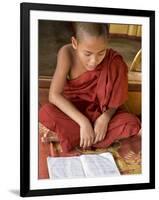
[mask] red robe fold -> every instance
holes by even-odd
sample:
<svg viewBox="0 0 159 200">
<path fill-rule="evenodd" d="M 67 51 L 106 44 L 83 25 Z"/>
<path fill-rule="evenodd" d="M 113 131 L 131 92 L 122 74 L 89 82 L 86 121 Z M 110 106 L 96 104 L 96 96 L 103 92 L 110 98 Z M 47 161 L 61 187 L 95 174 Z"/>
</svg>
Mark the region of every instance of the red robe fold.
<svg viewBox="0 0 159 200">
<path fill-rule="evenodd" d="M 81 75 L 77 78 L 72 80 L 67 80 L 64 90 L 63 95 L 75 105 L 79 111 L 80 111 L 86 116 L 87 116 L 93 126 L 95 121 L 103 112 L 109 108 L 117 108 L 117 112 L 109 122 L 108 128 L 106 136 L 103 141 L 97 143 L 92 146 L 95 147 L 100 148 L 104 148 L 112 144 L 116 140 L 128 137 L 137 134 L 140 128 L 140 122 L 137 117 L 130 113 L 126 112 L 120 108 L 128 98 L 128 87 L 127 70 L 127 66 L 120 55 L 112 49 L 108 49 L 105 57 L 101 63 L 97 66 L 95 70 L 91 71 L 87 71 Z M 41 108 L 39 112 L 39 121 L 48 128 L 53 131 L 57 133 L 63 151 L 67 152 L 71 150 L 76 146 L 79 146 L 80 140 L 80 129 L 79 125 L 75 122 L 68 116 L 52 104 L 48 103 Z"/>
<path fill-rule="evenodd" d="M 121 56 L 116 52 L 111 49 L 108 49 L 105 57 L 101 64 L 97 66 L 96 70 L 86 72 L 77 78 L 72 80 L 68 80 L 66 85 L 64 89 L 64 96 L 77 106 L 77 107 L 88 116 L 91 121 L 95 121 L 96 118 L 104 111 L 108 108 L 117 108 L 121 105 L 127 100 L 128 96 L 128 87 L 127 70 L 127 66 L 124 62 Z"/>
</svg>

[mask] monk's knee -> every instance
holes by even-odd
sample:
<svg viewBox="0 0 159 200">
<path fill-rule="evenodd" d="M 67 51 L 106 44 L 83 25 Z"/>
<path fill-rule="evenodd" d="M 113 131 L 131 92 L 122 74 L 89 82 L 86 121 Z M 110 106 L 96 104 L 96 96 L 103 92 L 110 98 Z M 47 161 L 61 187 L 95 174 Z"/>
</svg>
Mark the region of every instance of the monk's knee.
<svg viewBox="0 0 159 200">
<path fill-rule="evenodd" d="M 140 121 L 136 116 L 132 115 L 131 117 L 130 115 L 130 120 L 126 123 L 122 134 L 123 136 L 124 138 L 124 136 L 128 137 L 133 136 L 138 134 L 141 128 L 141 123 Z"/>
<path fill-rule="evenodd" d="M 54 117 L 54 113 L 53 108 L 54 106 L 49 103 L 48 103 L 44 105 L 40 108 L 39 113 L 39 122 L 41 123 L 49 129 L 53 131 L 54 131 L 55 123 Z"/>
</svg>

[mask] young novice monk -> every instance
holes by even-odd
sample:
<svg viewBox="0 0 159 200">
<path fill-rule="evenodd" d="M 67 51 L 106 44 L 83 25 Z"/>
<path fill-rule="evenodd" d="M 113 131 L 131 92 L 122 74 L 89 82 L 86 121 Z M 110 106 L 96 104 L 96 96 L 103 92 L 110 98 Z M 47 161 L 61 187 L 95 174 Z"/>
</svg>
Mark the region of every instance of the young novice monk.
<svg viewBox="0 0 159 200">
<path fill-rule="evenodd" d="M 72 38 L 72 43 L 64 46 L 59 50 L 57 58 L 57 66 L 51 84 L 49 94 L 49 102 L 42 107 L 39 112 L 39 121 L 56 134 L 61 145 L 63 151 L 66 152 L 73 150 L 77 145 L 85 149 L 89 147 L 100 148 L 106 148 L 116 140 L 129 137 L 138 133 L 140 129 L 140 122 L 136 116 L 123 110 L 122 106 L 128 98 L 128 90 L 127 67 L 121 56 L 115 51 L 111 49 L 107 49 L 107 40 L 108 34 L 106 25 L 102 24 L 81 22 L 78 22 L 73 24 L 75 32 Z"/>
</svg>

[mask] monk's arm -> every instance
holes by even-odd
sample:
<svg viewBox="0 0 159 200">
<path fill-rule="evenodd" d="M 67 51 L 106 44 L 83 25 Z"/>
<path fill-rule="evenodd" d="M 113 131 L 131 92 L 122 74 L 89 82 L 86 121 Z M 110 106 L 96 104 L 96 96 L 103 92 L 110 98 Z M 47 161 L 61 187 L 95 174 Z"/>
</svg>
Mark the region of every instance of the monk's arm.
<svg viewBox="0 0 159 200">
<path fill-rule="evenodd" d="M 84 115 L 68 100 L 63 96 L 63 92 L 64 86 L 66 82 L 66 78 L 68 73 L 70 69 L 71 64 L 69 63 L 70 61 L 69 54 L 67 50 L 67 48 L 62 48 L 59 53 L 58 55 L 57 64 L 56 70 L 50 87 L 49 96 L 49 101 L 59 108 L 61 110 L 78 124 L 79 124 L 80 128 L 80 146 L 84 148 L 91 145 L 93 143 L 94 137 L 94 132 L 92 127 L 88 118 Z"/>
<path fill-rule="evenodd" d="M 95 135 L 94 144 L 104 139 L 106 134 L 109 122 L 115 113 L 116 112 L 116 108 L 110 108 L 108 109 L 101 114 L 96 120 L 94 125 L 94 129 Z"/>
<path fill-rule="evenodd" d="M 109 122 L 115 113 L 117 109 L 115 108 L 111 108 L 107 109 L 104 113 L 103 111 L 103 116 L 104 114 L 107 121 L 108 122 Z"/>
<path fill-rule="evenodd" d="M 84 122 L 88 121 L 88 119 L 79 111 L 78 110 L 74 105 L 61 94 L 57 93 L 52 93 L 52 95 L 50 95 L 49 100 L 52 103 L 65 113 L 67 115 L 78 124 L 79 124 L 81 127 Z"/>
<path fill-rule="evenodd" d="M 66 80 L 67 75 L 70 69 L 71 61 L 69 60 L 71 60 L 69 52 L 67 45 L 66 45 L 59 50 L 57 58 L 57 64 L 56 68 L 51 84 L 49 92 L 49 102 L 54 104 L 56 106 L 72 119 L 77 123 L 80 125 L 81 125 L 87 120 L 88 120 L 72 103 L 63 96 L 63 90 Z"/>
</svg>

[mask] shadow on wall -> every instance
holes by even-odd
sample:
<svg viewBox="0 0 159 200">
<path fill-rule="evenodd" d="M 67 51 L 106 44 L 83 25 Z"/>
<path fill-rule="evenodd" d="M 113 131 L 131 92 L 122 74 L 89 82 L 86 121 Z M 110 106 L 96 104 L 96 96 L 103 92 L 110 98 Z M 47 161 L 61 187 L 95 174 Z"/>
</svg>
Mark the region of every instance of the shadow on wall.
<svg viewBox="0 0 159 200">
<path fill-rule="evenodd" d="M 52 21 L 40 20 L 39 23 L 39 75 L 51 75 L 51 77 L 53 73 L 56 65 L 57 55 L 58 50 L 65 44 L 70 43 L 72 34 L 70 26 L 70 23 L 66 22 Z"/>
</svg>

